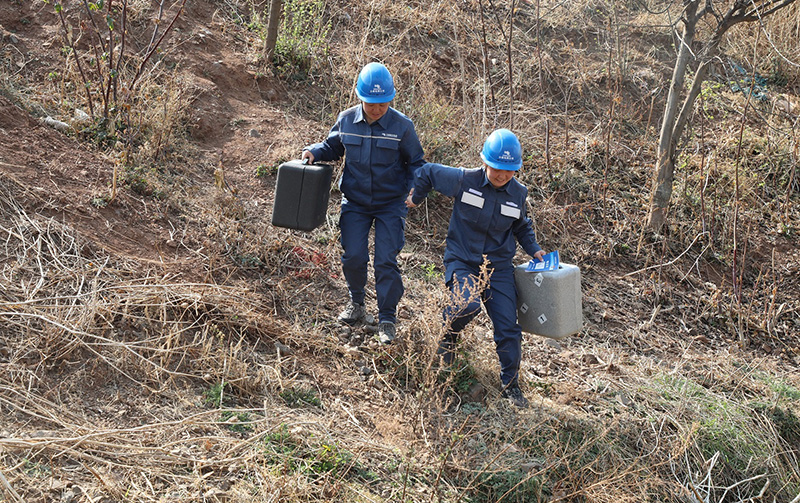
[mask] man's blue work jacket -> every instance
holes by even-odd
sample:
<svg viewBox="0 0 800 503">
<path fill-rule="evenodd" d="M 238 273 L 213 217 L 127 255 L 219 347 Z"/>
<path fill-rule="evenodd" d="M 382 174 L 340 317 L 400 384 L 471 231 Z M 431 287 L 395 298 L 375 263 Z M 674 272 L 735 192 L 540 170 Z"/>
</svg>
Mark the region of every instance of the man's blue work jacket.
<svg viewBox="0 0 800 503">
<path fill-rule="evenodd" d="M 326 140 L 305 148 L 313 154 L 315 161 L 333 161 L 345 156 L 344 168 L 339 187 L 348 201 L 364 207 L 379 206 L 404 200 L 408 193 L 415 171 L 425 164 L 423 150 L 411 120 L 405 115 L 390 107 L 379 120 L 369 125 L 360 104 L 340 113 Z"/>
<path fill-rule="evenodd" d="M 418 171 L 414 181 L 412 200 L 416 205 L 423 200 L 432 189 L 455 199 L 449 226 L 444 261 L 446 271 L 445 282 L 450 281 L 458 261 L 478 270 L 485 254 L 492 268 L 512 267 L 518 241 L 524 250 L 532 256 L 541 249 L 536 239 L 526 208 L 527 188 L 513 178 L 500 189 L 494 188 L 487 178 L 484 168 L 467 169 L 451 167 L 428 162 Z"/>
</svg>

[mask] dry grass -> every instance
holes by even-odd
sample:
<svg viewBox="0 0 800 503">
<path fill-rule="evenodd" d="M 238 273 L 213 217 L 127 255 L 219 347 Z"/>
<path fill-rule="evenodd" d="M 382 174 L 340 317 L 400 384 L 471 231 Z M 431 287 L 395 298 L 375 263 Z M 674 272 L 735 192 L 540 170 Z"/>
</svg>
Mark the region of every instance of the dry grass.
<svg viewBox="0 0 800 503">
<path fill-rule="evenodd" d="M 273 230 L 245 203 L 229 194 L 184 194 L 184 211 L 220 246 L 222 256 L 208 254 L 208 282 L 188 284 L 97 250 L 67 226 L 19 206 L 21 188 L 6 180 L 0 188 L 0 369 L 0 497 L 6 501 L 328 501 L 797 502 L 800 491 L 800 399 L 796 245 L 797 193 L 786 173 L 796 162 L 796 122 L 751 107 L 741 150 L 735 136 L 742 97 L 722 89 L 707 93 L 708 123 L 697 124 L 686 147 L 666 236 L 646 236 L 643 230 L 658 104 L 669 55 L 651 56 L 664 37 L 651 13 L 619 11 L 600 1 L 579 9 L 544 1 L 538 39 L 533 3 L 519 3 L 513 44 L 514 74 L 503 62 L 503 34 L 491 28 L 483 45 L 479 1 L 456 4 L 381 2 L 351 5 L 326 4 L 334 42 L 319 63 L 311 99 L 285 105 L 294 112 L 316 107 L 322 135 L 335 112 L 352 102 L 352 77 L 367 59 L 385 60 L 396 73 L 401 96 L 396 105 L 414 119 L 431 160 L 474 166 L 483 136 L 512 118 L 530 156 L 520 177 L 531 189 L 540 241 L 582 268 L 586 328 L 580 335 L 555 345 L 531 336 L 524 341 L 523 386 L 533 407 L 519 412 L 498 398 L 496 361 L 488 319 L 482 314 L 465 332 L 457 367 L 441 370 L 433 357 L 447 295 L 438 273 L 449 205 L 435 197 L 408 217 L 408 244 L 402 261 L 407 292 L 400 310 L 401 337 L 390 347 L 353 342 L 332 320 L 342 299 L 335 218 L 313 234 Z M 182 109 L 190 98 L 178 80 L 142 102 L 141 124 L 159 124 L 134 162 L 156 159 L 181 126 Z M 229 9 L 251 16 L 254 5 L 227 1 L 217 17 L 228 32 L 244 36 L 248 29 L 230 19 Z M 4 84 L 17 87 L 13 57 L 3 53 Z M 609 29 L 609 18 L 635 23 L 631 32 Z M 257 65 L 255 38 L 242 48 Z M 187 177 L 215 166 L 206 164 L 183 171 Z M 735 270 L 741 276 L 738 293 L 729 282 Z M 790 23 L 773 26 L 780 34 L 793 33 Z M 733 198 L 738 169 L 740 196 Z"/>
<path fill-rule="evenodd" d="M 529 379 L 533 409 L 516 414 L 493 393 L 496 360 L 479 324 L 464 334 L 464 356 L 455 372 L 440 373 L 431 354 L 442 329 L 437 316 L 445 299 L 433 276 L 410 273 L 408 302 L 419 307 L 405 322 L 410 332 L 391 348 L 352 353 L 337 343 L 334 331 L 296 289 L 274 289 L 275 302 L 294 302 L 296 319 L 285 322 L 270 315 L 269 303 L 247 288 L 207 284 L 164 283 L 161 278 L 141 276 L 103 256 L 81 253 L 83 242 L 67 228 L 16 207 L 13 189 L 6 187 L 3 212 L 6 260 L 3 270 L 5 295 L 19 300 L 0 303 L 5 324 L 2 408 L 7 421 L 0 444 L 9 501 L 22 491 L 26 501 L 46 501 L 70 492 L 77 497 L 143 501 L 382 501 L 584 501 L 667 501 L 679 494 L 716 499 L 763 493 L 784 502 L 798 487 L 797 451 L 790 445 L 800 437 L 796 408 L 790 404 L 800 393 L 788 376 L 768 375 L 758 361 L 742 366 L 734 356 L 669 370 L 660 361 L 612 343 L 606 346 L 579 339 L 569 346 L 576 356 L 555 355 L 554 379 Z M 479 385 L 489 397 L 485 405 L 468 400 L 464 387 Z M 318 358 L 328 359 L 327 374 L 310 374 L 304 367 Z M 278 339 L 300 354 L 284 355 L 269 347 Z M 598 366 L 588 375 L 581 363 L 593 355 Z"/>
</svg>

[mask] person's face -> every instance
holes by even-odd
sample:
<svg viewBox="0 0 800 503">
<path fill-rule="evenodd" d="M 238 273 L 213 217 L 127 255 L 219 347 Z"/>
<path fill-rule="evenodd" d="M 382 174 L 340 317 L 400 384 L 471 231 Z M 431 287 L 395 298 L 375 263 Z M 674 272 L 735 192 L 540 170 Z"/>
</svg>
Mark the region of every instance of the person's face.
<svg viewBox="0 0 800 503">
<path fill-rule="evenodd" d="M 487 177 L 492 186 L 499 189 L 509 182 L 516 175 L 516 171 L 496 169 L 490 166 L 486 165 L 485 166 Z"/>
<path fill-rule="evenodd" d="M 367 118 L 370 123 L 379 120 L 388 110 L 389 106 L 389 102 L 383 103 L 370 103 L 362 102 L 363 109 Z"/>
</svg>

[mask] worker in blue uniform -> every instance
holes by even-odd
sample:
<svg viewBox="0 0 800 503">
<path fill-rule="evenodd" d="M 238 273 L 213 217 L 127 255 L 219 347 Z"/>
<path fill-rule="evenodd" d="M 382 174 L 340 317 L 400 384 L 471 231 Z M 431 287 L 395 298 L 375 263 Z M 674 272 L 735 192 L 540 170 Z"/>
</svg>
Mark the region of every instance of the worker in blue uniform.
<svg viewBox="0 0 800 503">
<path fill-rule="evenodd" d="M 451 293 L 451 303 L 443 312 L 445 333 L 437 352 L 448 366 L 454 361 L 458 334 L 480 311 L 482 301 L 493 324 L 496 349 L 499 358 L 502 395 L 518 407 L 526 407 L 528 403 L 519 386 L 522 332 L 517 320 L 517 294 L 515 285 L 513 260 L 517 241 L 526 252 L 539 261 L 545 253 L 538 244 L 526 208 L 527 188 L 514 178 L 522 163 L 522 149 L 517 137 L 507 129 L 499 129 L 488 135 L 480 155 L 484 163 L 482 168 L 468 169 L 428 163 L 418 171 L 406 203 L 409 208 L 415 207 L 433 190 L 454 199 L 444 255 L 445 281 Z M 480 274 L 485 261 L 489 280 Z"/>
<path fill-rule="evenodd" d="M 369 233 L 374 224 L 374 258 L 373 263 L 378 311 L 378 335 L 382 343 L 390 343 L 396 336 L 396 317 L 397 305 L 405 290 L 396 257 L 405 244 L 405 220 L 407 209 L 404 203 L 415 173 L 425 162 L 423 150 L 412 122 L 407 116 L 389 106 L 396 93 L 393 78 L 385 65 L 370 62 L 361 71 L 356 82 L 356 91 L 361 103 L 341 112 L 325 141 L 304 148 L 301 158 L 311 161 L 332 161 L 345 157 L 343 172 L 339 184 L 342 195 L 340 222 L 343 272 L 349 289 L 350 302 L 338 317 L 340 321 L 353 325 L 365 320 L 366 310 L 364 305 L 369 257 Z"/>
</svg>

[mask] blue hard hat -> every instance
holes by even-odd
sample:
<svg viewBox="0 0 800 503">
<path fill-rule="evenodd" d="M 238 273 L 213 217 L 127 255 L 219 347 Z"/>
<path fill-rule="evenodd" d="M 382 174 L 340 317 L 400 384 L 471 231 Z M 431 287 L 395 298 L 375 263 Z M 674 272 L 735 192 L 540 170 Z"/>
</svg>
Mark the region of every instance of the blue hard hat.
<svg viewBox="0 0 800 503">
<path fill-rule="evenodd" d="M 494 131 L 487 137 L 480 155 L 484 162 L 493 168 L 497 169 L 515 171 L 519 170 L 522 166 L 522 150 L 520 142 L 514 133 L 507 129 L 499 129 Z"/>
<path fill-rule="evenodd" d="M 389 102 L 394 98 L 396 94 L 392 76 L 386 67 L 382 64 L 373 62 L 366 65 L 361 71 L 357 80 L 356 92 L 361 101 L 368 103 L 384 103 Z"/>
</svg>

